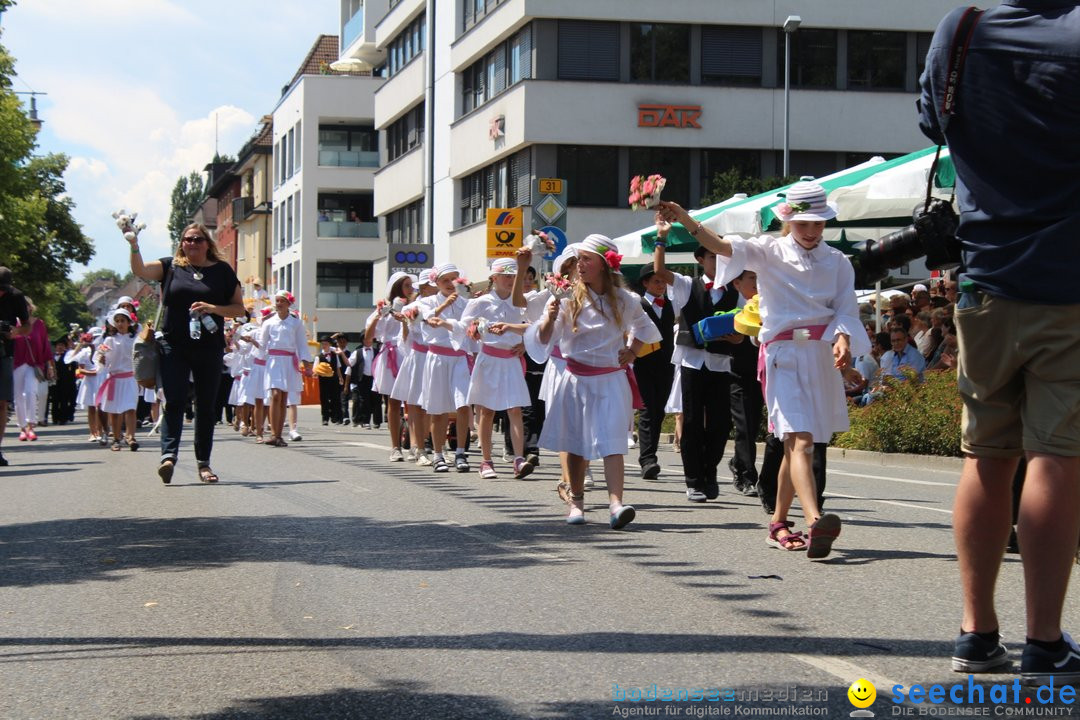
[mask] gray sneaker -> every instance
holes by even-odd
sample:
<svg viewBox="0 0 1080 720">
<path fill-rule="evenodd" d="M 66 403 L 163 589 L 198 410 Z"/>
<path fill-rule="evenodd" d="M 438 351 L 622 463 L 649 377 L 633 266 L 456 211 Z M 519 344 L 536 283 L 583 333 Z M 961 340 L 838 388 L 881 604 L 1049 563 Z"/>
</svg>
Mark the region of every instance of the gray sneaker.
<svg viewBox="0 0 1080 720">
<path fill-rule="evenodd" d="M 455 461 L 455 467 L 458 473 L 470 472 L 470 466 L 465 455 L 463 454 L 456 454 Z"/>
<path fill-rule="evenodd" d="M 1004 671 L 1011 664 L 1007 650 L 1003 644 L 986 641 L 978 635 L 972 632 L 959 635 L 955 643 L 954 654 L 951 660 L 951 671 L 962 673 L 983 673 L 997 670 Z"/>
<path fill-rule="evenodd" d="M 450 466 L 443 457 L 437 457 L 433 462 L 433 468 L 434 472 L 441 473 L 445 473 L 449 472 Z"/>
<path fill-rule="evenodd" d="M 390 462 L 403 462 L 404 458 L 403 454 L 400 448 L 396 447 L 392 451 L 389 458 Z"/>
</svg>

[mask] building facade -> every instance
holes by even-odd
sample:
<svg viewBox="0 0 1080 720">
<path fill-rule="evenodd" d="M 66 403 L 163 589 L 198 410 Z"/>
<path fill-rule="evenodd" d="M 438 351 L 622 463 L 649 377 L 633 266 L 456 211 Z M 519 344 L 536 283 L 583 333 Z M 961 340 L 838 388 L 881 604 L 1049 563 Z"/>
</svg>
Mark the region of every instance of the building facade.
<svg viewBox="0 0 1080 720">
<path fill-rule="evenodd" d="M 237 223 L 236 260 L 236 273 L 243 285 L 245 298 L 253 297 L 254 283 L 258 282 L 266 288 L 272 268 L 269 253 L 272 210 L 272 166 L 273 127 L 272 118 L 268 116 L 263 118 L 260 128 L 239 152 L 233 171 L 239 178 L 240 196 L 232 201 L 232 220 Z"/>
<path fill-rule="evenodd" d="M 386 3 L 342 0 L 342 27 L 352 22 L 353 34 L 340 55 L 370 64 L 386 81 L 375 93 L 374 124 L 379 131 L 381 164 L 375 176 L 375 207 L 388 241 L 432 240 L 437 261 L 454 260 L 472 277 L 482 276 L 486 253 L 485 209 L 525 205 L 525 225 L 534 225 L 529 209 L 534 178 L 565 178 L 568 188 L 567 234 L 572 241 L 595 231 L 615 237 L 648 223 L 626 208 L 630 176 L 658 172 L 669 178 L 664 197 L 696 207 L 715 174 L 735 166 L 745 175 L 769 177 L 781 175 L 785 129 L 790 139 L 790 175 L 820 176 L 877 155 L 898 155 L 926 146 L 913 111 L 917 81 L 933 29 L 956 0 L 829 0 L 810 4 L 784 0 L 686 0 L 663 4 L 633 0 L 442 0 L 428 18 L 428 0 L 390 0 Z M 784 122 L 784 77 L 790 57 L 790 122 Z M 802 19 L 788 39 L 782 26 L 791 14 Z"/>
</svg>

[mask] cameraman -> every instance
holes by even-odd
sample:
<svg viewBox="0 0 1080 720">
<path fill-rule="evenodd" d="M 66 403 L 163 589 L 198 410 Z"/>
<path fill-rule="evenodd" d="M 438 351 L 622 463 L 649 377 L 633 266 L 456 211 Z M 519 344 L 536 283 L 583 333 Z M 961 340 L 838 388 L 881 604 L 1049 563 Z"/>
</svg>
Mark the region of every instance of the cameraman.
<svg viewBox="0 0 1080 720">
<path fill-rule="evenodd" d="M 7 426 L 9 407 L 14 401 L 14 379 L 13 374 L 14 336 L 28 335 L 31 329 L 29 322 L 29 308 L 23 293 L 12 286 L 12 271 L 6 267 L 0 267 L 0 338 L 2 342 L 0 346 L 0 444 Z M 0 467 L 7 466 L 8 462 L 0 452 Z"/>
<path fill-rule="evenodd" d="M 1080 144 L 1074 139 L 1080 123 L 1080 3 L 1076 0 L 1006 0 L 983 14 L 970 34 L 960 27 L 967 8 L 959 8 L 945 17 L 934 36 L 921 82 L 921 128 L 935 143 L 948 144 L 956 171 L 964 265 L 955 320 L 959 340 L 958 383 L 964 406 L 962 445 L 965 459 L 955 501 L 954 528 L 964 601 L 961 629 L 951 664 L 955 672 L 982 672 L 1010 664 L 1001 642 L 993 592 L 1010 531 L 1012 479 L 1022 456 L 1028 463 L 1017 528 L 1024 568 L 1027 621 L 1020 676 L 1022 684 L 1073 683 L 1080 679 L 1080 647 L 1061 629 L 1061 616 L 1080 526 L 1080 296 L 1075 290 L 1080 248 L 1076 235 L 1080 213 Z M 952 64 L 954 37 L 957 47 L 970 40 L 957 87 L 946 90 L 946 76 L 956 74 Z M 959 98 L 951 118 L 943 108 L 946 95 Z"/>
</svg>

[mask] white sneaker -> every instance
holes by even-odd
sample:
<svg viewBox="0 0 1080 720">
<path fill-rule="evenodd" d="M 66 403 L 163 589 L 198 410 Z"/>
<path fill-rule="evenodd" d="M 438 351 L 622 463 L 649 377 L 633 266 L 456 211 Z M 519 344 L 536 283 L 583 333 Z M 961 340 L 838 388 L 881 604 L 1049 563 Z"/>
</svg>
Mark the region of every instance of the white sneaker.
<svg viewBox="0 0 1080 720">
<path fill-rule="evenodd" d="M 290 430 L 289 436 L 292 441 L 302 441 L 302 436 L 295 428 Z"/>
<path fill-rule="evenodd" d="M 404 458 L 403 454 L 400 448 L 395 447 L 392 451 L 389 458 L 390 462 L 403 462 Z"/>
<path fill-rule="evenodd" d="M 415 463 L 417 459 L 417 454 L 415 448 L 410 448 L 408 452 L 405 456 L 405 461 Z"/>
<path fill-rule="evenodd" d="M 594 485 L 594 481 L 591 470 L 588 466 L 585 471 L 584 486 L 587 487 L 591 487 Z"/>
<path fill-rule="evenodd" d="M 515 457 L 510 450 L 504 450 L 502 457 L 502 461 L 505 463 L 514 463 Z"/>
<path fill-rule="evenodd" d="M 416 461 L 416 465 L 424 467 L 431 466 L 433 463 L 432 459 L 428 456 L 424 454 L 420 454 Z"/>
<path fill-rule="evenodd" d="M 638 444 L 632 433 L 628 437 L 628 448 L 631 449 L 637 448 Z"/>
</svg>

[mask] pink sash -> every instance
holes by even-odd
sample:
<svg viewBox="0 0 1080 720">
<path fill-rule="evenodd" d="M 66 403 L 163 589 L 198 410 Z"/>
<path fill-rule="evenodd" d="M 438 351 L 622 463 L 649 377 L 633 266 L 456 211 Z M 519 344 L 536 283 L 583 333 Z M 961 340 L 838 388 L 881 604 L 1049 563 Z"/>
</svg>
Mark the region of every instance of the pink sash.
<svg viewBox="0 0 1080 720">
<path fill-rule="evenodd" d="M 456 357 L 467 357 L 467 353 L 462 350 L 458 350 L 451 348 L 434 344 L 432 344 L 427 346 L 428 352 L 438 355 Z"/>
<path fill-rule="evenodd" d="M 526 363 L 523 355 L 517 356 L 513 350 L 485 344 L 481 348 L 482 353 L 495 357 L 504 359 L 508 359 L 516 357 L 520 360 L 523 373 L 526 371 Z"/>
<path fill-rule="evenodd" d="M 766 379 L 766 359 L 765 348 L 774 342 L 781 341 L 789 341 L 794 340 L 794 334 L 796 329 L 791 329 L 780 333 L 775 337 L 760 346 L 759 351 L 757 369 L 757 378 L 761 385 L 763 396 L 765 395 Z M 798 328 L 798 330 L 805 330 L 809 336 L 801 339 L 808 340 L 820 341 L 824 335 L 825 330 L 827 329 L 827 325 L 817 325 L 804 328 Z"/>
<path fill-rule="evenodd" d="M 270 349 L 268 352 L 269 355 L 291 357 L 293 361 L 293 367 L 300 373 L 301 368 L 298 356 L 293 352 L 285 350 L 275 349 Z M 258 363 L 258 359 L 254 362 Z"/>
<path fill-rule="evenodd" d="M 265 366 L 267 363 L 266 359 L 262 359 L 256 358 L 253 360 L 253 364 L 259 366 Z"/>
<path fill-rule="evenodd" d="M 571 358 L 566 358 L 566 367 L 572 374 L 585 377 L 603 375 L 623 371 L 626 375 L 629 384 L 632 397 L 632 405 L 634 409 L 645 409 L 634 374 L 630 365 L 622 367 L 600 367 L 588 365 L 577 361 Z"/>
<path fill-rule="evenodd" d="M 127 372 L 109 373 L 99 389 L 95 399 L 97 404 L 100 405 L 103 397 L 110 401 L 115 400 L 115 393 L 116 389 L 114 380 L 125 378 L 134 377 L 134 371 L 125 371 Z"/>
<path fill-rule="evenodd" d="M 423 353 L 428 353 L 429 346 L 418 343 L 412 340 L 411 345 L 412 349 L 416 352 Z"/>
<path fill-rule="evenodd" d="M 390 342 L 385 343 L 373 362 L 372 373 L 373 377 L 377 375 L 380 358 L 384 358 L 384 362 L 387 362 L 393 378 L 397 377 L 399 368 L 396 343 Z"/>
</svg>

